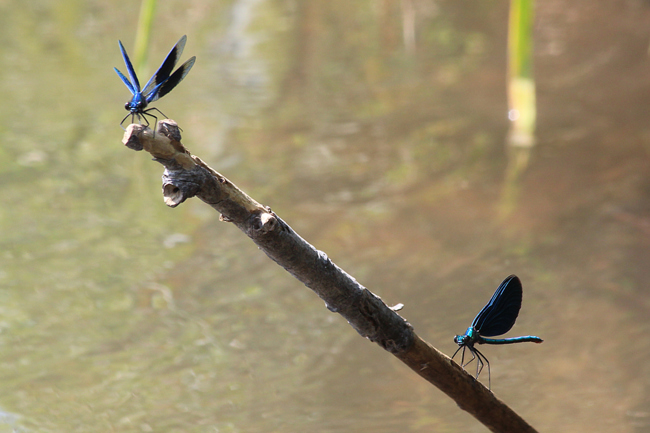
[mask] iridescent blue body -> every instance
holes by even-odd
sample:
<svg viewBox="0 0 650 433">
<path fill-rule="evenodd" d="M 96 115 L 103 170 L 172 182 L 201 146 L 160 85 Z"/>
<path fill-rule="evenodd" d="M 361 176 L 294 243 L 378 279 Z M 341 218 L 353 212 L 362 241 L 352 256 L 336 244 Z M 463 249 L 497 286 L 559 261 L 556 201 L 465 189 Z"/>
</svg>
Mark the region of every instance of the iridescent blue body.
<svg viewBox="0 0 650 433">
<path fill-rule="evenodd" d="M 142 90 L 141 90 L 138 78 L 130 60 L 122 43 L 119 40 L 119 47 L 125 63 L 130 80 L 116 68 L 113 68 L 132 94 L 132 98 L 125 104 L 125 109 L 130 112 L 122 119 L 120 126 L 130 115 L 132 123 L 137 118 L 143 117 L 148 127 L 149 123 L 145 116 L 153 117 L 157 122 L 157 117 L 150 113 L 154 110 L 166 117 L 158 108 L 147 108 L 149 104 L 164 96 L 179 84 L 189 72 L 193 65 L 196 58 L 192 57 L 181 66 L 174 72 L 172 72 L 182 53 L 187 37 L 183 36 L 174 46 L 156 72 L 149 80 Z"/>
<path fill-rule="evenodd" d="M 477 362 L 476 380 L 485 364 L 488 368 L 489 386 L 491 388 L 490 367 L 489 360 L 473 345 L 477 344 L 491 344 L 496 345 L 511 344 L 523 342 L 529 342 L 540 343 L 544 341 L 540 338 L 535 336 L 525 336 L 499 339 L 487 338 L 504 334 L 510 330 L 516 321 L 522 302 L 522 283 L 516 275 L 510 275 L 501 283 L 490 300 L 477 315 L 470 326 L 464 334 L 455 336 L 454 341 L 459 347 L 451 358 L 453 359 L 460 349 L 463 349 L 460 366 L 463 368 L 476 358 Z M 464 356 L 466 347 L 471 353 L 473 358 L 464 364 Z"/>
</svg>

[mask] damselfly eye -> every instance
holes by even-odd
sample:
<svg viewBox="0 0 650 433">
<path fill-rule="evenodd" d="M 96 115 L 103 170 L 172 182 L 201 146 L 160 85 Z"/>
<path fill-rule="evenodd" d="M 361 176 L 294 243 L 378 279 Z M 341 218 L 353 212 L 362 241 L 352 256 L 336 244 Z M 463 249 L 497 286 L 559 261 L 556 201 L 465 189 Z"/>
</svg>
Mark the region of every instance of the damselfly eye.
<svg viewBox="0 0 650 433">
<path fill-rule="evenodd" d="M 130 111 L 130 103 L 128 102 L 126 102 L 124 106 L 125 110 Z"/>
</svg>

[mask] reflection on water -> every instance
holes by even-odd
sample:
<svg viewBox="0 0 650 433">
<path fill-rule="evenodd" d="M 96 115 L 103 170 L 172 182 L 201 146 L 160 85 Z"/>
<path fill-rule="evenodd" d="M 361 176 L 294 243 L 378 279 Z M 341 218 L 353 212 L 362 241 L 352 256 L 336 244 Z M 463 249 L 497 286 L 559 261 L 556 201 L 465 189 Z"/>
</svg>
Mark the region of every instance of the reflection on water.
<svg viewBox="0 0 650 433">
<path fill-rule="evenodd" d="M 500 210 L 502 217 L 508 217 L 516 208 L 518 203 L 521 184 L 520 180 L 522 175 L 528 166 L 535 141 L 536 111 L 536 94 L 533 68 L 534 6 L 534 0 L 512 0 L 510 6 L 508 28 L 508 72 L 507 77 L 508 99 L 508 118 L 510 122 L 510 128 L 506 140 L 508 147 L 508 161 L 502 191 Z"/>
<path fill-rule="evenodd" d="M 251 0 L 192 5 L 164 2 L 152 36 L 162 51 L 184 33 L 196 43 L 197 64 L 184 84 L 159 105 L 184 128 L 186 145 L 264 204 L 270 205 L 296 230 L 389 304 L 405 303 L 403 314 L 423 337 L 450 355 L 455 349 L 452 336 L 463 331 L 499 281 L 512 272 L 522 277 L 524 307 L 511 335 L 536 334 L 546 339 L 542 345 L 487 348 L 494 392 L 541 431 L 647 431 L 650 427 L 648 315 L 648 204 L 647 52 L 649 7 L 643 2 L 614 2 L 594 8 L 590 2 L 538 2 L 536 9 L 535 69 L 538 115 L 536 146 L 528 155 L 527 169 L 512 180 L 507 175 L 506 37 L 508 4 L 419 1 L 397 2 L 288 2 Z M 138 5 L 100 3 L 106 13 L 62 3 L 59 10 L 43 8 L 38 15 L 17 7 L 0 31 L 6 38 L 0 49 L 13 67 L 4 67 L 0 90 L 4 101 L 0 174 L 4 180 L 0 264 L 0 332 L 2 380 L 0 431 L 191 431 L 202 432 L 481 431 L 476 422 L 380 348 L 362 340 L 340 317 L 327 311 L 321 301 L 266 258 L 243 235 L 196 200 L 171 210 L 161 203 L 158 165 L 120 146 L 124 88 L 111 69 L 121 61 L 115 43 L 132 35 Z M 501 194 L 509 181 L 519 192 L 504 215 Z"/>
</svg>

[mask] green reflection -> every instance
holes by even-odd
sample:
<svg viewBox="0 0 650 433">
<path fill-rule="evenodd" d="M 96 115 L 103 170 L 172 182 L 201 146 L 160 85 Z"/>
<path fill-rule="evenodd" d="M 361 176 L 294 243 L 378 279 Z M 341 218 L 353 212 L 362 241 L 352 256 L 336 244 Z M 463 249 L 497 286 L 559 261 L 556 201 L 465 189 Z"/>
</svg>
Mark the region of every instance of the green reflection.
<svg viewBox="0 0 650 433">
<path fill-rule="evenodd" d="M 502 217 L 509 215 L 514 209 L 518 200 L 520 186 L 519 177 L 527 168 L 531 150 L 535 143 L 536 106 L 535 91 L 535 85 L 533 73 L 533 35 L 534 13 L 534 0 L 511 0 L 510 7 L 508 42 L 508 93 L 510 129 L 507 137 L 508 151 L 508 165 L 501 199 L 500 210 Z"/>
<path fill-rule="evenodd" d="M 134 65 L 139 76 L 148 76 L 144 69 L 144 65 L 146 65 L 149 51 L 150 41 L 157 2 L 157 0 L 141 0 L 141 6 L 136 33 L 134 56 Z"/>
</svg>

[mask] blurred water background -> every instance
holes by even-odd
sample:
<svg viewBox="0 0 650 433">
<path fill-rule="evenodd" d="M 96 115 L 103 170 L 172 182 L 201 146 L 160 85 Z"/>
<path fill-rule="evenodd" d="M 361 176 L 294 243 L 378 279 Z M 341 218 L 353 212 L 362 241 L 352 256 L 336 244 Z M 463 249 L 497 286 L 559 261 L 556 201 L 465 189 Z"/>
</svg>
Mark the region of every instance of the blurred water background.
<svg viewBox="0 0 650 433">
<path fill-rule="evenodd" d="M 535 5 L 533 64 L 536 117 L 533 133 L 521 139 L 508 116 L 508 2 L 412 0 L 306 1 L 285 0 L 161 1 L 154 16 L 145 82 L 180 36 L 189 36 L 181 62 L 195 54 L 198 60 L 187 79 L 155 105 L 181 125 L 188 148 L 263 204 L 268 205 L 304 237 L 389 304 L 405 303 L 402 313 L 418 334 L 449 355 L 456 349 L 452 336 L 462 333 L 504 277 L 515 272 L 524 284 L 524 307 L 510 336 L 533 334 L 546 339 L 543 344 L 484 348 L 492 366 L 492 390 L 540 431 L 603 432 L 650 432 L 650 61 L 650 3 L 642 0 L 588 1 L 545 0 Z M 132 53 L 140 6 L 136 1 L 0 1 L 0 198 L 0 432 L 485 432 L 485 428 L 378 346 L 361 339 L 342 318 L 327 311 L 317 297 L 263 255 L 245 236 L 196 199 L 170 210 L 161 201 L 159 164 L 122 146 L 120 123 L 129 94 L 112 67 L 124 70 L 117 39 Z"/>
</svg>

